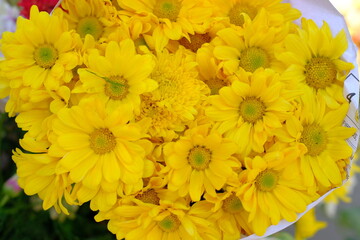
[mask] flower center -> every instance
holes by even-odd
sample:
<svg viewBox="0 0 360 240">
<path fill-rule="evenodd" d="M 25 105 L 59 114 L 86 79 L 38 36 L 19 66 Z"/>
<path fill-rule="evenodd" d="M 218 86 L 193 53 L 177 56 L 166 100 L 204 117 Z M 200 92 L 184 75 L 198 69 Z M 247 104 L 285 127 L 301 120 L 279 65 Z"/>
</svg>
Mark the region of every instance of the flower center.
<svg viewBox="0 0 360 240">
<path fill-rule="evenodd" d="M 307 85 L 316 89 L 323 89 L 329 86 L 335 82 L 337 72 L 335 64 L 328 58 L 324 57 L 314 57 L 306 64 L 305 69 L 306 80 Z"/>
<path fill-rule="evenodd" d="M 153 13 L 159 18 L 166 18 L 174 22 L 177 20 L 181 7 L 181 3 L 177 0 L 157 0 L 154 6 Z"/>
<path fill-rule="evenodd" d="M 261 67 L 266 68 L 270 66 L 269 62 L 269 57 L 267 53 L 262 49 L 257 47 L 251 47 L 242 51 L 240 56 L 239 63 L 240 67 L 242 67 L 245 71 L 249 72 L 253 72 L 257 69 Z"/>
<path fill-rule="evenodd" d="M 264 103 L 258 99 L 254 97 L 246 97 L 241 103 L 239 108 L 240 114 L 243 118 L 245 122 L 254 123 L 261 119 L 264 115 L 266 109 Z"/>
<path fill-rule="evenodd" d="M 325 150 L 327 143 L 327 135 L 325 131 L 319 126 L 316 124 L 309 124 L 311 125 L 304 126 L 300 142 L 304 143 L 308 150 L 307 154 L 311 156 L 316 156 L 318 155 Z"/>
<path fill-rule="evenodd" d="M 259 189 L 261 191 L 265 191 L 265 192 L 273 190 L 276 186 L 278 181 L 278 175 L 275 171 L 271 170 L 265 170 L 261 172 L 260 172 L 256 178 L 255 180 L 255 184 L 258 190 Z"/>
<path fill-rule="evenodd" d="M 113 77 L 109 77 L 105 85 L 105 93 L 110 99 L 117 100 L 121 100 L 125 98 L 128 95 L 129 91 L 129 87 L 126 80 L 123 77 L 119 76 L 111 76 Z"/>
<path fill-rule="evenodd" d="M 187 157 L 188 161 L 192 168 L 196 169 L 197 170 L 203 170 L 207 168 L 211 160 L 212 154 L 212 153 L 209 149 L 204 146 L 195 145 L 191 150 L 190 148 L 190 150 Z"/>
<path fill-rule="evenodd" d="M 242 26 L 244 23 L 244 18 L 242 14 L 243 13 L 247 14 L 252 20 L 256 15 L 257 13 L 256 9 L 250 6 L 244 4 L 238 3 L 231 8 L 228 14 L 230 20 L 230 24 L 231 23 L 238 26 Z"/>
<path fill-rule="evenodd" d="M 58 52 L 52 45 L 46 44 L 35 49 L 34 54 L 34 59 L 37 65 L 38 65 L 43 68 L 51 68 L 55 63 L 58 58 Z"/>
<path fill-rule="evenodd" d="M 100 22 L 96 17 L 85 17 L 79 21 L 77 28 L 77 31 L 82 38 L 83 38 L 88 34 L 92 35 L 96 41 L 97 40 L 101 37 L 101 36 L 103 33 L 103 26 Z"/>
<path fill-rule="evenodd" d="M 220 79 L 215 77 L 215 78 L 210 79 L 206 81 L 206 83 L 210 89 L 211 91 L 211 95 L 215 95 L 219 94 L 219 90 L 223 87 L 227 85 L 224 80 Z"/>
<path fill-rule="evenodd" d="M 114 136 L 110 130 L 106 128 L 99 128 L 101 129 L 97 129 L 90 134 L 90 146 L 96 154 L 104 154 L 110 152 L 115 148 L 116 144 L 116 140 Z"/>
<path fill-rule="evenodd" d="M 241 212 L 239 211 L 243 210 L 243 206 L 240 199 L 233 193 L 231 195 L 223 201 L 223 205 L 222 206 L 223 210 L 229 213 L 235 214 Z"/>
<path fill-rule="evenodd" d="M 136 199 L 140 200 L 145 203 L 150 203 L 155 205 L 159 205 L 159 200 L 160 202 L 159 196 L 158 198 L 156 191 L 154 189 L 150 189 L 140 194 L 136 195 Z"/>
<path fill-rule="evenodd" d="M 177 230 L 181 224 L 181 223 L 177 216 L 173 214 L 170 215 L 166 217 L 158 223 L 158 225 L 163 231 L 168 232 L 173 232 Z"/>
<path fill-rule="evenodd" d="M 198 52 L 197 51 L 204 43 L 208 43 L 211 41 L 211 37 L 210 35 L 206 33 L 207 34 L 199 34 L 189 35 L 190 37 L 190 42 L 185 38 L 180 39 L 179 41 L 180 45 L 181 45 L 190 50 L 194 52 Z"/>
</svg>

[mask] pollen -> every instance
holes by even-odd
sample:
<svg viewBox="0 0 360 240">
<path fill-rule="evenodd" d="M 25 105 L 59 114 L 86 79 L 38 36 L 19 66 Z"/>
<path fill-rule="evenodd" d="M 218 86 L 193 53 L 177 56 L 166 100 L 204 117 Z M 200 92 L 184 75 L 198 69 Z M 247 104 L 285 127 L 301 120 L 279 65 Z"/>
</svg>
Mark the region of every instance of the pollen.
<svg viewBox="0 0 360 240">
<path fill-rule="evenodd" d="M 306 64 L 305 69 L 305 74 L 306 78 L 305 80 L 308 86 L 312 87 L 316 89 L 323 89 L 329 86 L 335 82 L 337 73 L 336 67 L 334 63 L 328 58 L 324 57 L 314 57 Z"/>
<path fill-rule="evenodd" d="M 177 20 L 179 13 L 181 9 L 181 3 L 177 0 L 157 0 L 154 6 L 153 13 L 159 18 L 166 18 L 173 22 L 174 22 Z"/>
<path fill-rule="evenodd" d="M 278 178 L 279 178 L 277 173 L 275 171 L 267 169 L 259 173 L 255 180 L 255 184 L 258 190 L 259 189 L 261 191 L 268 192 L 272 190 L 277 186 Z"/>
<path fill-rule="evenodd" d="M 159 205 L 160 201 L 160 200 L 155 190 L 154 189 L 150 189 L 140 194 L 136 195 L 136 199 L 140 200 L 145 203 L 150 203 L 155 205 Z"/>
<path fill-rule="evenodd" d="M 101 22 L 95 17 L 90 17 L 92 16 L 88 17 L 85 17 L 80 20 L 77 27 L 77 31 L 79 35 L 83 38 L 88 34 L 92 35 L 96 41 L 97 40 L 101 37 L 101 36 L 103 33 L 103 28 L 104 28 Z"/>
<path fill-rule="evenodd" d="M 181 224 L 181 223 L 177 216 L 173 214 L 170 215 L 166 217 L 158 223 L 158 225 L 163 231 L 168 232 L 173 232 L 177 230 Z"/>
<path fill-rule="evenodd" d="M 237 3 L 231 8 L 228 14 L 230 20 L 230 24 L 231 23 L 238 26 L 243 26 L 244 22 L 244 16 L 241 14 L 245 13 L 246 14 L 252 19 L 256 16 L 257 12 L 255 8 L 252 7 L 245 4 Z"/>
<path fill-rule="evenodd" d="M 222 207 L 224 211 L 229 213 L 234 214 L 238 213 L 243 210 L 243 206 L 240 199 L 233 193 L 231 195 L 223 201 L 223 203 Z"/>
<path fill-rule="evenodd" d="M 256 47 L 249 47 L 241 52 L 239 65 L 246 71 L 249 72 L 253 72 L 260 67 L 267 68 L 270 66 L 270 60 L 268 55 L 266 51 L 260 48 Z"/>
<path fill-rule="evenodd" d="M 307 154 L 311 156 L 316 156 L 323 152 L 326 148 L 327 142 L 327 135 L 325 131 L 321 127 L 316 124 L 309 124 L 311 125 L 304 126 L 300 142 L 304 143 L 308 150 Z"/>
<path fill-rule="evenodd" d="M 117 100 L 121 100 L 125 98 L 128 95 L 129 91 L 129 86 L 127 83 L 126 79 L 120 76 L 111 76 L 113 77 L 109 77 L 107 83 L 106 81 L 105 89 L 105 93 L 110 99 Z"/>
<path fill-rule="evenodd" d="M 253 97 L 246 97 L 241 103 L 239 108 L 239 112 L 242 117 L 246 122 L 251 123 L 256 123 L 257 121 L 262 119 L 265 113 L 266 108 L 263 102 L 257 98 Z"/>
<path fill-rule="evenodd" d="M 179 41 L 180 45 L 181 45 L 190 50 L 194 52 L 197 52 L 198 49 L 202 47 L 203 44 L 208 43 L 211 41 L 211 36 L 207 33 L 203 34 L 199 34 L 189 35 L 190 37 L 190 42 L 188 39 L 184 38 L 180 39 Z"/>
<path fill-rule="evenodd" d="M 115 137 L 109 129 L 105 128 L 100 128 L 93 131 L 90 135 L 90 147 L 95 153 L 100 155 L 105 154 L 110 152 L 115 148 L 116 144 L 116 139 Z"/>
<path fill-rule="evenodd" d="M 58 58 L 58 51 L 51 45 L 47 44 L 39 47 L 34 51 L 34 59 L 37 65 L 38 65 L 43 68 L 47 68 L 46 69 L 50 68 L 54 65 Z"/>
<path fill-rule="evenodd" d="M 188 154 L 187 159 L 192 168 L 198 170 L 203 170 L 207 168 L 208 168 L 210 162 L 212 157 L 212 153 L 211 150 L 210 150 L 204 146 L 195 145 L 192 149 L 191 148 Z"/>
</svg>

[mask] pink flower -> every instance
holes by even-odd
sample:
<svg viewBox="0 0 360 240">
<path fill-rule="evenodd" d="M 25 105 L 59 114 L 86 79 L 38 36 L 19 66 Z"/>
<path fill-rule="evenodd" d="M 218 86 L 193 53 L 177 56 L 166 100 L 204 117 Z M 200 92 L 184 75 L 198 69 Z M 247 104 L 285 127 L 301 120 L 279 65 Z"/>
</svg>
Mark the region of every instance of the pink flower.
<svg viewBox="0 0 360 240">
<path fill-rule="evenodd" d="M 37 5 L 40 11 L 45 11 L 50 13 L 59 0 L 21 0 L 18 2 L 18 6 L 19 6 L 22 8 L 20 14 L 26 18 L 29 18 L 30 10 L 31 6 L 33 5 Z"/>
</svg>

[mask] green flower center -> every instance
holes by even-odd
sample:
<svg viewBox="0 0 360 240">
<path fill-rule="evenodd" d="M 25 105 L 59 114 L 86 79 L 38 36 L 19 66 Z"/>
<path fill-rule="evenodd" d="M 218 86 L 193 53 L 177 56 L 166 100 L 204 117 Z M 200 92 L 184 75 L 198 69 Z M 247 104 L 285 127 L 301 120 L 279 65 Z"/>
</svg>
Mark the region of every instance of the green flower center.
<svg viewBox="0 0 360 240">
<path fill-rule="evenodd" d="M 188 39 L 184 38 L 180 39 L 179 41 L 180 45 L 181 45 L 190 50 L 196 53 L 199 48 L 205 43 L 209 43 L 211 40 L 211 36 L 208 33 L 204 34 L 199 34 L 189 35 L 190 37 L 190 43 Z"/>
<path fill-rule="evenodd" d="M 59 57 L 58 52 L 52 45 L 46 44 L 35 49 L 34 54 L 34 59 L 37 65 L 38 65 L 43 68 L 47 68 L 46 69 L 50 68 L 54 65 L 58 58 Z"/>
<path fill-rule="evenodd" d="M 231 23 L 238 26 L 243 26 L 244 22 L 244 18 L 242 14 L 243 13 L 247 14 L 252 20 L 255 16 L 256 16 L 257 12 L 255 8 L 252 7 L 245 4 L 237 3 L 231 8 L 228 14 L 230 20 L 230 24 Z"/>
<path fill-rule="evenodd" d="M 278 175 L 275 171 L 267 169 L 259 173 L 255 180 L 255 184 L 258 190 L 267 192 L 272 190 L 276 187 L 278 180 Z"/>
<path fill-rule="evenodd" d="M 311 156 L 316 156 L 318 155 L 325 150 L 327 143 L 327 135 L 325 131 L 319 126 L 316 124 L 309 124 L 311 125 L 304 126 L 300 142 L 304 143 L 308 150 L 307 154 Z"/>
<path fill-rule="evenodd" d="M 177 230 L 181 224 L 181 223 L 177 216 L 173 214 L 170 215 L 166 217 L 158 223 L 158 225 L 163 231 L 168 232 L 173 232 Z"/>
<path fill-rule="evenodd" d="M 157 0 L 154 6 L 153 13 L 159 18 L 166 18 L 174 22 L 177 20 L 179 13 L 181 9 L 181 3 L 177 0 Z"/>
<path fill-rule="evenodd" d="M 109 129 L 105 128 L 99 128 L 101 129 L 97 129 L 90 134 L 90 148 L 97 154 L 104 154 L 110 152 L 115 148 L 116 144 L 116 139 L 115 137 Z"/>
<path fill-rule="evenodd" d="M 150 203 L 155 205 L 159 205 L 160 200 L 155 190 L 154 189 L 150 189 L 140 194 L 136 195 L 136 199 L 140 200 L 145 203 Z"/>
<path fill-rule="evenodd" d="M 223 210 L 229 213 L 235 214 L 238 213 L 243 210 L 243 206 L 240 199 L 233 193 L 231 195 L 223 201 L 223 205 L 222 206 Z"/>
<path fill-rule="evenodd" d="M 240 67 L 242 67 L 245 71 L 249 72 L 253 72 L 260 67 L 267 68 L 270 66 L 269 56 L 268 55 L 263 49 L 256 47 L 251 47 L 242 51 L 240 56 L 239 63 Z"/>
<path fill-rule="evenodd" d="M 108 78 L 108 81 L 106 81 L 105 88 L 105 93 L 110 99 L 117 100 L 121 100 L 125 98 L 128 95 L 129 91 L 129 87 L 126 80 L 123 77 L 119 76 L 113 76 Z"/>
<path fill-rule="evenodd" d="M 212 153 L 209 149 L 204 146 L 195 145 L 191 150 L 190 148 L 190 150 L 187 157 L 189 163 L 193 169 L 200 170 L 202 170 L 207 169 L 212 157 Z"/>
<path fill-rule="evenodd" d="M 97 40 L 101 37 L 101 36 L 103 33 L 103 26 L 99 20 L 95 17 L 86 17 L 82 19 L 81 19 L 78 24 L 77 29 L 78 34 L 83 38 L 88 34 L 92 35 L 96 41 Z"/>
<path fill-rule="evenodd" d="M 265 113 L 266 108 L 263 102 L 257 98 L 253 97 L 246 97 L 241 103 L 239 108 L 239 112 L 240 114 L 246 122 L 250 123 L 254 123 L 262 119 Z"/>
<path fill-rule="evenodd" d="M 308 86 L 312 87 L 316 89 L 323 89 L 329 86 L 335 82 L 337 73 L 336 67 L 334 63 L 328 58 L 324 57 L 314 57 L 306 64 L 305 69 L 305 76 L 306 76 L 305 80 Z"/>
</svg>

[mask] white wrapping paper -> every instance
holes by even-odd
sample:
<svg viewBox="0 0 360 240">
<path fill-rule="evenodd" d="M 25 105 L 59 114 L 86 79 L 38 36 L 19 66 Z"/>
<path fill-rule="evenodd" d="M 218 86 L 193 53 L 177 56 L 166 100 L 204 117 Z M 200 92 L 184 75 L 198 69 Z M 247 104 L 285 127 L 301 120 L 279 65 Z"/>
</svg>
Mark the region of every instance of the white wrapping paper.
<svg viewBox="0 0 360 240">
<path fill-rule="evenodd" d="M 350 103 L 350 107 L 344 122 L 344 126 L 356 128 L 357 132 L 348 140 L 348 144 L 352 147 L 354 154 L 358 145 L 359 135 L 359 123 L 358 119 L 359 99 L 359 76 L 358 67 L 356 61 L 357 53 L 357 49 L 354 43 L 353 43 L 344 18 L 335 8 L 330 2 L 329 0 L 288 0 L 283 2 L 291 3 L 293 7 L 301 11 L 302 13 L 302 17 L 314 20 L 318 26 L 322 26 L 324 20 L 329 24 L 334 36 L 343 29 L 346 31 L 348 42 L 348 49 L 343 55 L 343 60 L 353 63 L 355 67 L 349 74 L 345 81 L 344 91 L 344 95 Z M 260 237 L 254 234 L 250 236 L 242 238 L 242 240 L 257 240 L 273 234 L 280 231 L 294 223 L 283 220 L 281 220 L 278 225 L 270 226 L 264 235 Z M 306 211 L 298 215 L 298 219 L 302 217 L 305 213 L 314 207 L 334 190 L 331 190 L 316 201 L 312 203 L 308 206 Z M 300 19 L 295 23 L 300 24 Z"/>
</svg>

